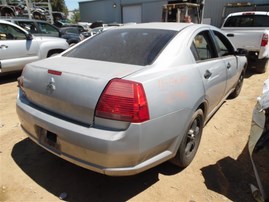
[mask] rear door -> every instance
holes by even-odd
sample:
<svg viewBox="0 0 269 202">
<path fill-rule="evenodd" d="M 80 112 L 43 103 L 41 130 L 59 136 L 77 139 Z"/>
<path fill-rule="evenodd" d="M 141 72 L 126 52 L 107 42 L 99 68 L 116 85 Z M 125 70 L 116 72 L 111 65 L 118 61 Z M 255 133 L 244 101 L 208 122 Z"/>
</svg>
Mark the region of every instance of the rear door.
<svg viewBox="0 0 269 202">
<path fill-rule="evenodd" d="M 208 105 L 208 111 L 209 113 L 213 111 L 222 99 L 224 95 L 226 87 L 227 70 L 224 62 L 220 61 L 217 54 L 217 51 L 210 33 L 207 29 L 206 31 L 202 31 L 197 34 L 194 38 L 191 49 L 197 63 L 197 66 L 201 74 L 203 81 L 205 90 L 205 94 Z"/>
<path fill-rule="evenodd" d="M 37 52 L 38 54 L 38 42 L 34 40 L 27 40 L 27 38 L 26 33 L 21 30 L 18 28 L 9 24 L 1 23 L 0 24 L 0 61 L 1 63 L 0 72 L 5 72 L 19 70 L 23 68 L 25 64 L 26 64 L 35 60 L 38 59 Z"/>
</svg>

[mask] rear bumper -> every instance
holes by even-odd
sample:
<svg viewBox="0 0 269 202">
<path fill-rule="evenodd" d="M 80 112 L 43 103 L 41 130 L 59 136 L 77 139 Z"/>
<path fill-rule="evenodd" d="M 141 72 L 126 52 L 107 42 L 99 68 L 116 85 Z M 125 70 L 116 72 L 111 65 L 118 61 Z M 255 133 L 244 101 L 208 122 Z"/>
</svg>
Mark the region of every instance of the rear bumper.
<svg viewBox="0 0 269 202">
<path fill-rule="evenodd" d="M 260 50 L 254 51 L 249 51 L 248 54 L 248 58 L 254 60 L 262 59 L 267 58 L 269 58 L 269 48 L 262 47 Z"/>
<path fill-rule="evenodd" d="M 60 157 L 82 167 L 102 174 L 118 176 L 133 175 L 141 172 L 157 165 L 171 158 L 175 155 L 176 150 L 180 137 L 176 136 L 165 141 L 160 141 L 152 139 L 148 146 L 145 146 L 146 139 L 142 135 L 145 131 L 144 125 L 135 124 L 131 124 L 126 131 L 114 131 L 103 129 L 83 126 L 72 123 L 36 109 L 25 99 L 18 96 L 16 106 L 18 115 L 21 122 L 21 127 L 33 141 L 47 150 Z M 54 135 L 53 141 L 48 137 L 52 134 Z M 147 125 L 145 130 L 150 130 Z M 156 134 L 156 131 L 151 132 Z"/>
</svg>

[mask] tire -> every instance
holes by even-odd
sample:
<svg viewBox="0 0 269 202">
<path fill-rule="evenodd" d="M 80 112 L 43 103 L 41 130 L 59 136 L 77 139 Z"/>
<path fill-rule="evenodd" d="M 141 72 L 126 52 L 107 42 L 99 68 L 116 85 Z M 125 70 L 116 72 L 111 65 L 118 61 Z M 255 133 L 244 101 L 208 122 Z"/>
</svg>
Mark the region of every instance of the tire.
<svg viewBox="0 0 269 202">
<path fill-rule="evenodd" d="M 257 60 L 256 63 L 256 72 L 259 73 L 265 73 L 267 71 L 269 64 L 269 59 L 267 58 L 263 58 L 265 59 Z"/>
<path fill-rule="evenodd" d="M 59 49 L 58 49 L 56 50 L 52 50 L 48 52 L 47 56 L 48 58 L 51 57 L 55 56 L 61 53 L 62 52 L 64 51 Z"/>
<path fill-rule="evenodd" d="M 74 42 L 72 43 L 70 43 L 69 46 L 71 47 L 75 45 L 77 43 Z"/>
<path fill-rule="evenodd" d="M 245 75 L 245 70 L 243 70 L 237 82 L 236 86 L 234 90 L 229 96 L 229 98 L 233 99 L 234 98 L 238 97 L 238 96 L 240 93 L 242 88 Z"/>
<path fill-rule="evenodd" d="M 204 125 L 204 115 L 202 110 L 198 109 L 193 115 L 190 124 L 186 133 L 182 140 L 176 155 L 172 160 L 171 158 L 171 162 L 177 166 L 184 168 L 188 166 L 192 161 L 194 158 L 199 146 L 201 138 Z"/>
</svg>

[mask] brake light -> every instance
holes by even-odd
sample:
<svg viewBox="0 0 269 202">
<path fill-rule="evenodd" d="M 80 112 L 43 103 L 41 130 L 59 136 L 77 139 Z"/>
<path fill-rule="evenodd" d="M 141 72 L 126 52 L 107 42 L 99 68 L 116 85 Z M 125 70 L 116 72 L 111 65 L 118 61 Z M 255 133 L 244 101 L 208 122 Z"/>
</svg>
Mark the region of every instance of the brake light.
<svg viewBox="0 0 269 202">
<path fill-rule="evenodd" d="M 268 43 L 268 34 L 263 34 L 262 40 L 261 43 L 262 48 L 263 47 L 267 45 Z"/>
<path fill-rule="evenodd" d="M 48 73 L 51 74 L 59 76 L 61 76 L 62 72 L 54 70 L 48 70 Z"/>
<path fill-rule="evenodd" d="M 254 12 L 247 12 L 243 13 L 243 15 L 254 15 L 256 13 Z"/>
<path fill-rule="evenodd" d="M 95 115 L 98 117 L 116 120 L 131 122 L 136 123 L 140 123 L 149 120 L 149 114 L 148 105 L 144 89 L 141 83 L 120 79 L 112 79 L 108 84 L 101 96 L 98 102 L 96 109 Z"/>
</svg>

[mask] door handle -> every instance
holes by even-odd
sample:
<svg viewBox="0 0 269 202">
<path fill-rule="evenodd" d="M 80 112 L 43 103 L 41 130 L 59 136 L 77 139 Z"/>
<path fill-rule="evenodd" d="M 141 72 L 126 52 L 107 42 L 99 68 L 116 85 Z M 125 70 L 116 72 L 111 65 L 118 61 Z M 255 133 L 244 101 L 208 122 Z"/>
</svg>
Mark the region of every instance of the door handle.
<svg viewBox="0 0 269 202">
<path fill-rule="evenodd" d="M 0 49 L 5 49 L 9 47 L 6 45 L 2 45 L 1 44 Z"/>
<path fill-rule="evenodd" d="M 207 69 L 204 75 L 204 78 L 207 79 L 211 77 L 212 73 L 208 70 Z"/>
<path fill-rule="evenodd" d="M 229 62 L 227 65 L 227 69 L 230 69 L 231 68 L 231 64 Z"/>
<path fill-rule="evenodd" d="M 227 37 L 234 37 L 234 34 L 227 34 Z"/>
</svg>

